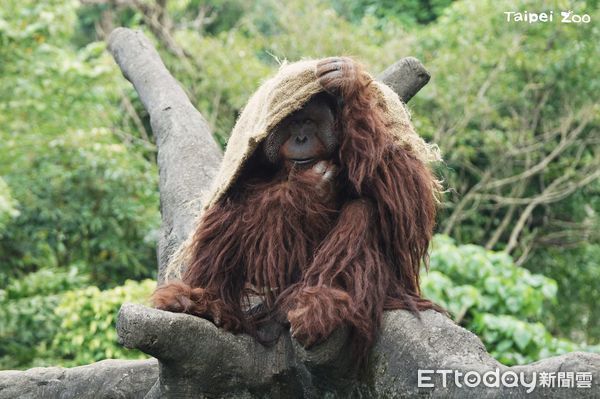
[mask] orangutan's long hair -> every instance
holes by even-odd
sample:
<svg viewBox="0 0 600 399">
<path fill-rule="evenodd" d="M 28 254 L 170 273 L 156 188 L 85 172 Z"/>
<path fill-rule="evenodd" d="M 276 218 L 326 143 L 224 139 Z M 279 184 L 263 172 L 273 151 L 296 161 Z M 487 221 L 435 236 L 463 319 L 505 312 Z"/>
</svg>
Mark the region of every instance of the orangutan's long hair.
<svg viewBox="0 0 600 399">
<path fill-rule="evenodd" d="M 407 148 L 403 148 L 389 130 L 389 124 L 370 87 L 372 81 L 359 73 L 356 81 L 341 88 L 344 103 L 338 113 L 340 141 L 339 150 L 331 161 L 337 168 L 336 178 L 324 185 L 321 175 L 294 170 L 284 171 L 261 164 L 259 156 L 254 156 L 248 163 L 242 175 L 228 193 L 206 212 L 194 236 L 191 261 L 181 280 L 158 288 L 153 297 L 155 305 L 162 309 L 193 314 L 209 319 L 227 330 L 255 334 L 259 318 L 246 313 L 251 295 L 260 297 L 268 314 L 290 323 L 297 337 L 310 344 L 326 338 L 335 328 L 344 323 L 350 327 L 354 354 L 360 360 L 364 360 L 375 340 L 384 309 L 407 309 L 414 312 L 436 306 L 421 297 L 419 286 L 419 272 L 422 262 L 426 260 L 435 220 L 437 183 L 429 168 Z"/>
</svg>

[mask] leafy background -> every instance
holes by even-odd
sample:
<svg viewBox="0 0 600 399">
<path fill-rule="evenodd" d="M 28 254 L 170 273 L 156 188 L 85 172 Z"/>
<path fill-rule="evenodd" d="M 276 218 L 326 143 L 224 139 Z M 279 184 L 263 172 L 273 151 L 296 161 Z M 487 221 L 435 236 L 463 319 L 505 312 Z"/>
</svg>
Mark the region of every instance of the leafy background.
<svg viewBox="0 0 600 399">
<path fill-rule="evenodd" d="M 256 87 L 286 59 L 352 54 L 376 74 L 404 55 L 418 56 L 434 77 L 410 104 L 418 132 L 441 147 L 446 161 L 436 168 L 447 188 L 431 253 L 431 266 L 422 283 L 425 294 L 448 309 L 455 321 L 479 335 L 490 352 L 504 364 L 520 364 L 572 350 L 600 351 L 600 240 L 598 214 L 600 210 L 599 153 L 600 31 L 598 1 L 579 1 L 323 0 L 258 1 L 228 0 L 5 0 L 0 10 L 0 350 L 0 368 L 24 368 L 43 365 L 75 366 L 107 358 L 140 358 L 143 354 L 120 347 L 115 340 L 114 319 L 123 301 L 147 302 L 156 273 L 155 246 L 159 222 L 156 153 L 147 113 L 105 49 L 105 37 L 117 25 L 143 30 L 155 43 L 167 65 L 212 126 L 218 141 L 223 145 L 238 113 Z M 506 23 L 504 11 L 567 10 L 591 16 L 592 24 Z"/>
</svg>

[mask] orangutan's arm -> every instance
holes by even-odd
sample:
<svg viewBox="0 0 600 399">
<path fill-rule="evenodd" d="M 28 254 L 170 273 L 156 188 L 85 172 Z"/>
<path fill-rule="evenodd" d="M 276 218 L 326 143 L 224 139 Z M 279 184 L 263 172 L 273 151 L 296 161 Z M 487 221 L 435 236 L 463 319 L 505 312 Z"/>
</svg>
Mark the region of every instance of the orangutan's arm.
<svg viewBox="0 0 600 399">
<path fill-rule="evenodd" d="M 304 274 L 302 281 L 290 298 L 290 309 L 288 316 L 294 337 L 307 346 L 323 340 L 328 337 L 333 330 L 345 323 L 356 329 L 359 335 L 368 341 L 373 341 L 385 299 L 389 268 L 382 256 L 378 241 L 379 235 L 374 227 L 373 205 L 365 200 L 355 200 L 344 205 L 336 224 L 320 247 L 312 263 Z"/>
<path fill-rule="evenodd" d="M 243 330 L 243 316 L 240 303 L 246 277 L 240 252 L 237 245 L 240 236 L 239 229 L 240 207 L 230 204 L 225 205 L 215 205 L 204 217 L 194 236 L 191 261 L 181 281 L 174 281 L 158 287 L 151 298 L 156 308 L 173 312 L 192 314 L 212 321 L 226 330 L 237 332 Z"/>
</svg>

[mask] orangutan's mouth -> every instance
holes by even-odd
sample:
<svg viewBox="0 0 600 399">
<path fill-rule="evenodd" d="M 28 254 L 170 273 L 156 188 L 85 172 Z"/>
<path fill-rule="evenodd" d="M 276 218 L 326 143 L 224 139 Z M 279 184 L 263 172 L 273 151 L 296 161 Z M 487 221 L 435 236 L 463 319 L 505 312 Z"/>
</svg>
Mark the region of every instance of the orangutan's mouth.
<svg viewBox="0 0 600 399">
<path fill-rule="evenodd" d="M 307 158 L 305 159 L 292 159 L 293 162 L 297 165 L 306 165 L 311 163 L 315 161 L 315 159 L 313 158 Z"/>
</svg>

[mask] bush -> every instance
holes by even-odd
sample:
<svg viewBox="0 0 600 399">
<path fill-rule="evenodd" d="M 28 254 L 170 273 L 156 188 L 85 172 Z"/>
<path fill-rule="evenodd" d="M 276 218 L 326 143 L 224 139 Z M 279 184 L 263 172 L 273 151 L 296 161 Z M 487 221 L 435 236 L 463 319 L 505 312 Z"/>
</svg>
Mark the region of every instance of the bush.
<svg viewBox="0 0 600 399">
<path fill-rule="evenodd" d="M 0 282 L 44 268 L 77 266 L 103 288 L 121 284 L 128 278 L 139 279 L 152 276 L 155 271 L 154 233 L 158 225 L 159 207 L 156 168 L 152 151 L 147 149 L 151 144 L 138 138 L 140 132 L 128 125 L 130 119 L 121 107 L 122 94 L 134 91 L 123 78 L 102 41 L 90 43 L 78 49 L 73 46 L 79 3 L 72 1 L 5 0 L 0 13 L 0 56 L 2 60 L 0 84 L 0 174 L 8 187 L 0 184 Z M 9 187 L 13 200 L 10 204 L 20 215 L 7 218 L 4 210 Z"/>
<path fill-rule="evenodd" d="M 423 288 L 431 291 L 451 313 L 460 314 L 464 310 L 475 309 L 481 312 L 489 312 L 497 314 L 510 314 L 526 320 L 534 320 L 541 317 L 544 306 L 555 299 L 557 288 L 556 282 L 541 275 L 532 274 L 528 270 L 515 266 L 511 257 L 505 253 L 490 251 L 476 245 L 464 245 L 456 246 L 453 240 L 446 236 L 438 235 L 434 240 L 430 262 L 431 271 L 440 273 L 448 279 L 443 286 L 452 285 L 440 292 L 438 287 L 432 287 L 433 282 L 426 279 Z M 433 273 L 432 279 L 441 279 Z"/>
<path fill-rule="evenodd" d="M 63 295 L 59 304 L 55 311 L 62 321 L 58 332 L 54 337 L 49 353 L 54 358 L 53 362 L 58 362 L 65 366 L 72 366 L 86 364 L 109 358 L 122 358 L 139 359 L 148 357 L 138 350 L 129 350 L 118 344 L 115 324 L 118 311 L 123 302 L 129 302 L 146 303 L 156 284 L 154 280 L 146 280 L 139 282 L 128 280 L 124 285 L 105 291 L 101 291 L 96 287 L 89 287 L 81 290 L 68 292 Z"/>
<path fill-rule="evenodd" d="M 145 302 L 155 286 L 155 281 L 147 280 L 141 282 L 127 281 L 125 285 L 101 292 L 97 287 L 80 288 L 87 278 L 75 273 L 76 269 L 72 269 L 68 273 L 63 270 L 43 270 L 29 275 L 24 279 L 12 282 L 6 290 L 0 290 L 0 369 L 10 369 L 52 365 L 69 366 L 81 365 L 108 358 L 141 358 L 146 357 L 139 351 L 127 350 L 119 345 L 116 340 L 115 317 L 122 302 Z M 38 288 L 38 295 L 35 294 L 34 288 Z M 71 291 L 59 292 L 67 288 Z"/>
<path fill-rule="evenodd" d="M 85 286 L 89 281 L 88 276 L 80 274 L 75 266 L 68 269 L 57 269 L 47 268 L 31 273 L 20 279 L 12 280 L 10 282 L 4 290 L 0 290 L 0 301 L 7 301 L 36 296 L 46 296 L 61 293 L 65 291 L 79 288 Z"/>
<path fill-rule="evenodd" d="M 474 332 L 478 334 L 489 350 L 491 355 L 504 364 L 510 365 L 531 363 L 540 359 L 552 356 L 580 350 L 594 352 L 600 352 L 600 346 L 579 345 L 569 340 L 556 338 L 551 335 L 542 323 L 538 322 L 533 323 L 520 320 L 510 315 L 497 315 L 486 313 L 478 313 L 468 327 Z"/>
<path fill-rule="evenodd" d="M 554 338 L 540 321 L 548 311 L 548 306 L 556 301 L 557 286 L 555 281 L 516 266 L 511 257 L 505 253 L 486 250 L 482 247 L 474 245 L 455 245 L 454 241 L 447 236 L 439 235 L 434 238 L 430 262 L 430 273 L 423 278 L 422 287 L 426 296 L 447 309 L 453 318 L 464 327 L 478 334 L 492 355 L 503 363 L 508 365 L 528 363 L 542 358 L 575 350 L 599 351 L 600 347 L 578 345 L 570 341 Z"/>
<path fill-rule="evenodd" d="M 15 276 L 39 268 L 75 265 L 90 276 L 94 282 L 103 287 L 121 284 L 125 279 L 151 277 L 155 271 L 155 243 L 154 236 L 159 220 L 155 168 L 140 156 L 128 152 L 125 146 L 116 142 L 108 129 L 93 129 L 89 131 L 71 131 L 44 144 L 39 142 L 40 148 L 33 161 L 21 159 L 16 161 L 7 179 L 19 204 L 20 215 L 7 224 L 0 242 L 0 252 L 7 255 L 1 266 L 0 273 Z"/>
<path fill-rule="evenodd" d="M 600 343 L 600 291 L 597 284 L 600 280 L 600 244 L 591 244 L 583 247 L 566 249 L 553 248 L 538 252 L 528 268 L 558 280 L 558 301 L 552 307 L 552 316 L 549 321 L 551 329 L 558 332 L 562 336 L 572 339 L 578 342 Z"/>
<path fill-rule="evenodd" d="M 12 280 L 5 289 L 0 290 L 0 368 L 18 368 L 31 365 L 37 365 L 36 359 L 44 352 L 58 330 L 61 320 L 55 311 L 61 299 L 61 293 L 67 290 L 80 288 L 87 283 L 87 276 L 78 274 L 76 267 L 69 270 L 59 269 L 43 269 L 18 280 Z"/>
<path fill-rule="evenodd" d="M 16 201 L 13 199 L 9 188 L 1 176 L 0 179 L 0 237 L 2 236 L 2 232 L 6 224 L 14 217 L 18 216 L 18 212 L 16 208 Z"/>
</svg>

